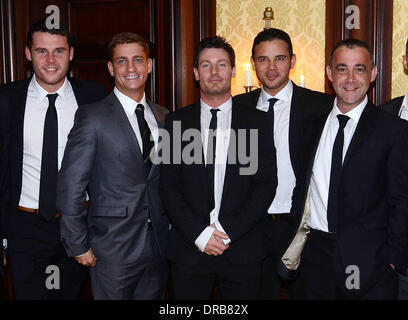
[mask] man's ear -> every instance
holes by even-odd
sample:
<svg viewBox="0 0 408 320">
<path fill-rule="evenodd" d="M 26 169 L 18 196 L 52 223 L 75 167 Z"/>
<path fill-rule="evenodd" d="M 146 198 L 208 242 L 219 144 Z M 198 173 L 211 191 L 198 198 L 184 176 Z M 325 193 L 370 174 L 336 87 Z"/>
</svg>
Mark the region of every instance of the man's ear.
<svg viewBox="0 0 408 320">
<path fill-rule="evenodd" d="M 194 76 L 196 81 L 199 81 L 199 76 L 198 69 L 194 67 L 193 70 Z"/>
<path fill-rule="evenodd" d="M 26 46 L 25 49 L 25 55 L 27 59 L 27 60 L 32 61 L 31 53 L 29 48 Z"/>
<path fill-rule="evenodd" d="M 112 76 L 114 76 L 113 66 L 111 61 L 108 61 L 107 65 L 109 72 L 111 75 Z"/>
<path fill-rule="evenodd" d="M 70 57 L 69 60 L 72 61 L 74 56 L 74 48 L 75 47 L 71 46 L 69 52 Z"/>
<path fill-rule="evenodd" d="M 326 71 L 328 79 L 332 82 L 332 71 L 329 65 L 326 66 Z"/>
</svg>

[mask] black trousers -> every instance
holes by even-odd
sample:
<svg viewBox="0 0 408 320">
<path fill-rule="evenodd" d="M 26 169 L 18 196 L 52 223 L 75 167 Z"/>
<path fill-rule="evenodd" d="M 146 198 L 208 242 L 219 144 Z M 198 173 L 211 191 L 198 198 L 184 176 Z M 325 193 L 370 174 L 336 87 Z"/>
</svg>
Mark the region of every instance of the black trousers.
<svg viewBox="0 0 408 320">
<path fill-rule="evenodd" d="M 268 249 L 268 255 L 262 262 L 261 285 L 261 290 L 260 299 L 265 300 L 279 300 L 281 297 L 281 293 L 283 285 L 283 280 L 278 275 L 276 271 L 281 258 L 286 249 L 282 245 L 282 239 L 288 227 L 288 221 L 273 221 L 270 219 L 266 219 L 264 227 L 264 231 Z M 304 299 L 304 291 L 297 277 L 295 280 L 287 281 L 285 283 L 289 291 L 289 298 L 295 300 Z"/>
<path fill-rule="evenodd" d="M 14 215 L 10 217 L 8 237 L 8 247 L 7 252 L 10 265 L 13 286 L 16 299 L 33 300 L 68 300 L 79 299 L 81 291 L 88 269 L 76 262 L 74 258 L 68 257 L 62 245 L 60 238 L 59 218 L 48 221 L 35 214 L 22 211 L 17 211 Z"/>
<path fill-rule="evenodd" d="M 345 272 L 341 259 L 335 234 L 315 230 L 311 230 L 302 253 L 301 264 L 301 273 L 299 274 L 301 283 L 304 287 L 306 299 L 333 300 L 356 300 L 360 299 L 371 300 L 382 299 L 380 300 L 396 299 L 398 287 L 398 282 L 397 273 L 389 267 L 377 282 L 375 286 L 368 291 L 364 296 L 357 296 L 354 291 L 346 288 L 346 279 L 348 275 Z"/>
<path fill-rule="evenodd" d="M 208 256 L 204 257 L 205 263 L 199 265 L 191 266 L 184 265 L 176 262 L 171 262 L 171 272 L 173 287 L 173 297 L 177 300 L 207 300 L 212 299 L 215 285 L 218 285 L 222 300 L 253 300 L 259 298 L 260 284 L 261 262 L 256 262 L 243 265 L 232 265 L 222 256 Z"/>
</svg>

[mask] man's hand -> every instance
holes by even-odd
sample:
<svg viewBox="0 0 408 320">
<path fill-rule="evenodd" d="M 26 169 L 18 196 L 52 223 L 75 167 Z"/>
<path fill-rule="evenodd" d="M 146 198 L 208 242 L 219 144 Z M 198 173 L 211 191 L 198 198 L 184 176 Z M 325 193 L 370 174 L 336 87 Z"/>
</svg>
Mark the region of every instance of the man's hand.
<svg viewBox="0 0 408 320">
<path fill-rule="evenodd" d="M 6 250 L 3 249 L 3 265 L 6 266 L 7 262 L 6 254 Z"/>
<path fill-rule="evenodd" d="M 205 248 L 204 252 L 209 255 L 212 255 L 217 256 L 223 254 L 224 251 L 229 248 L 229 245 L 225 245 L 222 240 L 223 239 L 229 239 L 228 235 L 216 229 L 215 229 L 208 242 Z"/>
<path fill-rule="evenodd" d="M 391 268 L 394 270 L 395 270 L 395 266 L 392 264 L 390 264 Z"/>
<path fill-rule="evenodd" d="M 90 249 L 87 253 L 81 256 L 77 257 L 75 257 L 76 261 L 81 264 L 88 267 L 95 267 L 96 263 L 96 259 L 97 260 L 94 254 L 92 249 Z"/>
</svg>

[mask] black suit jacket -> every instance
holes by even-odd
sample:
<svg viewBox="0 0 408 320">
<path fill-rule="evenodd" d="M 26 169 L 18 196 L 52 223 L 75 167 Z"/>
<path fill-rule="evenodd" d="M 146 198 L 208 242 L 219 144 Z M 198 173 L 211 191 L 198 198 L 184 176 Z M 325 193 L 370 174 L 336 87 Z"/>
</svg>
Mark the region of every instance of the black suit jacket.
<svg viewBox="0 0 408 320">
<path fill-rule="evenodd" d="M 23 144 L 24 117 L 28 87 L 31 79 L 27 79 L 5 84 L 0 86 L 0 114 L 1 122 L 0 135 L 7 152 L 7 172 L 8 172 L 6 192 L 3 192 L 2 198 L 2 202 L 6 209 L 6 224 L 8 224 L 9 217 L 16 212 L 20 197 L 22 180 Z M 76 99 L 79 106 L 101 99 L 108 94 L 104 85 L 100 83 L 82 80 L 73 78 L 69 78 Z"/>
<path fill-rule="evenodd" d="M 303 121 L 309 121 L 314 118 L 319 114 L 326 112 L 333 107 L 334 96 L 311 90 L 300 87 L 293 83 L 293 91 L 291 105 L 289 124 L 289 146 L 290 158 L 293 170 L 296 177 L 299 175 L 299 160 L 301 157 L 300 153 L 301 151 L 298 146 L 303 134 L 301 125 Z M 261 91 L 261 89 L 257 89 L 245 94 L 241 94 L 234 97 L 235 101 L 252 108 L 256 108 Z"/>
<path fill-rule="evenodd" d="M 381 109 L 394 115 L 398 116 L 401 108 L 404 97 L 405 96 L 399 96 L 401 97 L 397 97 L 387 102 L 380 106 Z"/>
<path fill-rule="evenodd" d="M 240 175 L 240 169 L 246 167 L 230 153 L 228 158 L 220 211 L 218 220 L 232 241 L 229 248 L 220 256 L 214 259 L 225 259 L 226 263 L 243 264 L 261 260 L 265 255 L 265 250 L 262 238 L 261 225 L 265 218 L 266 211 L 274 196 L 277 184 L 275 152 L 271 143 L 272 136 L 266 128 L 266 119 L 260 111 L 250 109 L 233 102 L 231 128 L 235 130 L 240 129 L 247 129 L 244 136 L 247 151 L 251 145 L 249 129 L 259 129 L 258 143 L 252 141 L 252 145 L 257 151 L 258 169 L 254 175 Z M 163 202 L 171 221 L 172 225 L 169 235 L 168 258 L 173 261 L 191 266 L 207 262 L 214 258 L 199 251 L 195 245 L 195 240 L 210 223 L 208 197 L 209 188 L 207 182 L 205 165 L 202 156 L 202 146 L 201 135 L 197 135 L 195 141 L 199 146 L 191 153 L 199 152 L 198 159 L 202 160 L 192 164 L 178 163 L 173 157 L 169 164 L 163 164 L 161 168 L 161 194 Z M 201 131 L 200 120 L 200 101 L 168 115 L 165 127 L 170 134 L 170 139 L 172 148 L 171 155 L 175 149 L 173 143 L 181 143 L 181 150 L 185 149 L 193 140 L 181 141 L 180 137 L 187 129 L 196 129 L 196 133 Z M 230 139 L 229 151 L 237 147 L 238 140 Z M 176 128 L 181 124 L 181 131 Z"/>
<path fill-rule="evenodd" d="M 408 171 L 406 165 L 408 161 L 408 124 L 401 120 L 380 110 L 369 102 L 365 108 L 362 114 L 344 159 L 338 199 L 338 221 L 337 238 L 340 254 L 344 269 L 348 266 L 355 265 L 360 269 L 360 293 L 363 294 L 373 286 L 387 269 L 390 263 L 396 266 L 397 270 L 405 270 L 408 264 L 408 193 Z M 305 208 L 315 155 L 329 111 L 310 123 L 304 123 L 301 160 L 304 164 L 301 175 L 298 179 L 293 195 L 293 207 L 292 232 L 285 241 L 287 248 L 294 239 L 295 235 L 305 231 L 299 229 L 301 218 L 306 212 Z M 284 268 L 288 265 L 287 261 L 280 266 L 279 273 L 285 277 L 291 277 L 295 271 Z M 289 247 L 285 254 L 287 258 L 293 247 Z"/>
</svg>

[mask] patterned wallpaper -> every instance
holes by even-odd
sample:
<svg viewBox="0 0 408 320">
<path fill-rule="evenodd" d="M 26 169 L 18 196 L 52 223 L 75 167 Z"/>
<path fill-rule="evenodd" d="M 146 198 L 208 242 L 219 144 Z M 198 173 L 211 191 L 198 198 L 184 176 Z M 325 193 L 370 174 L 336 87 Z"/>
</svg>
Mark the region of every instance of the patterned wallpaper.
<svg viewBox="0 0 408 320">
<path fill-rule="evenodd" d="M 393 17 L 393 36 L 392 59 L 392 98 L 399 96 L 404 95 L 408 89 L 408 75 L 404 73 L 402 62 L 402 57 L 405 53 L 405 45 L 408 35 L 408 0 L 394 0 Z"/>
<path fill-rule="evenodd" d="M 324 91 L 325 69 L 324 65 L 325 43 L 325 0 L 230 0 L 217 0 L 217 34 L 226 38 L 235 49 L 236 55 L 237 76 L 232 82 L 232 95 L 244 93 L 245 75 L 245 65 L 250 63 L 251 50 L 253 39 L 259 31 L 262 31 L 264 26 L 263 13 L 266 7 L 272 7 L 274 14 L 274 20 L 272 20 L 272 27 L 283 29 L 292 37 L 293 50 L 297 57 L 295 68 L 291 72 L 290 78 L 299 85 L 300 74 L 304 74 L 306 87 L 315 90 Z M 252 83 L 258 85 L 256 74 L 252 71 Z M 406 0 L 398 0 L 408 2 Z"/>
</svg>

